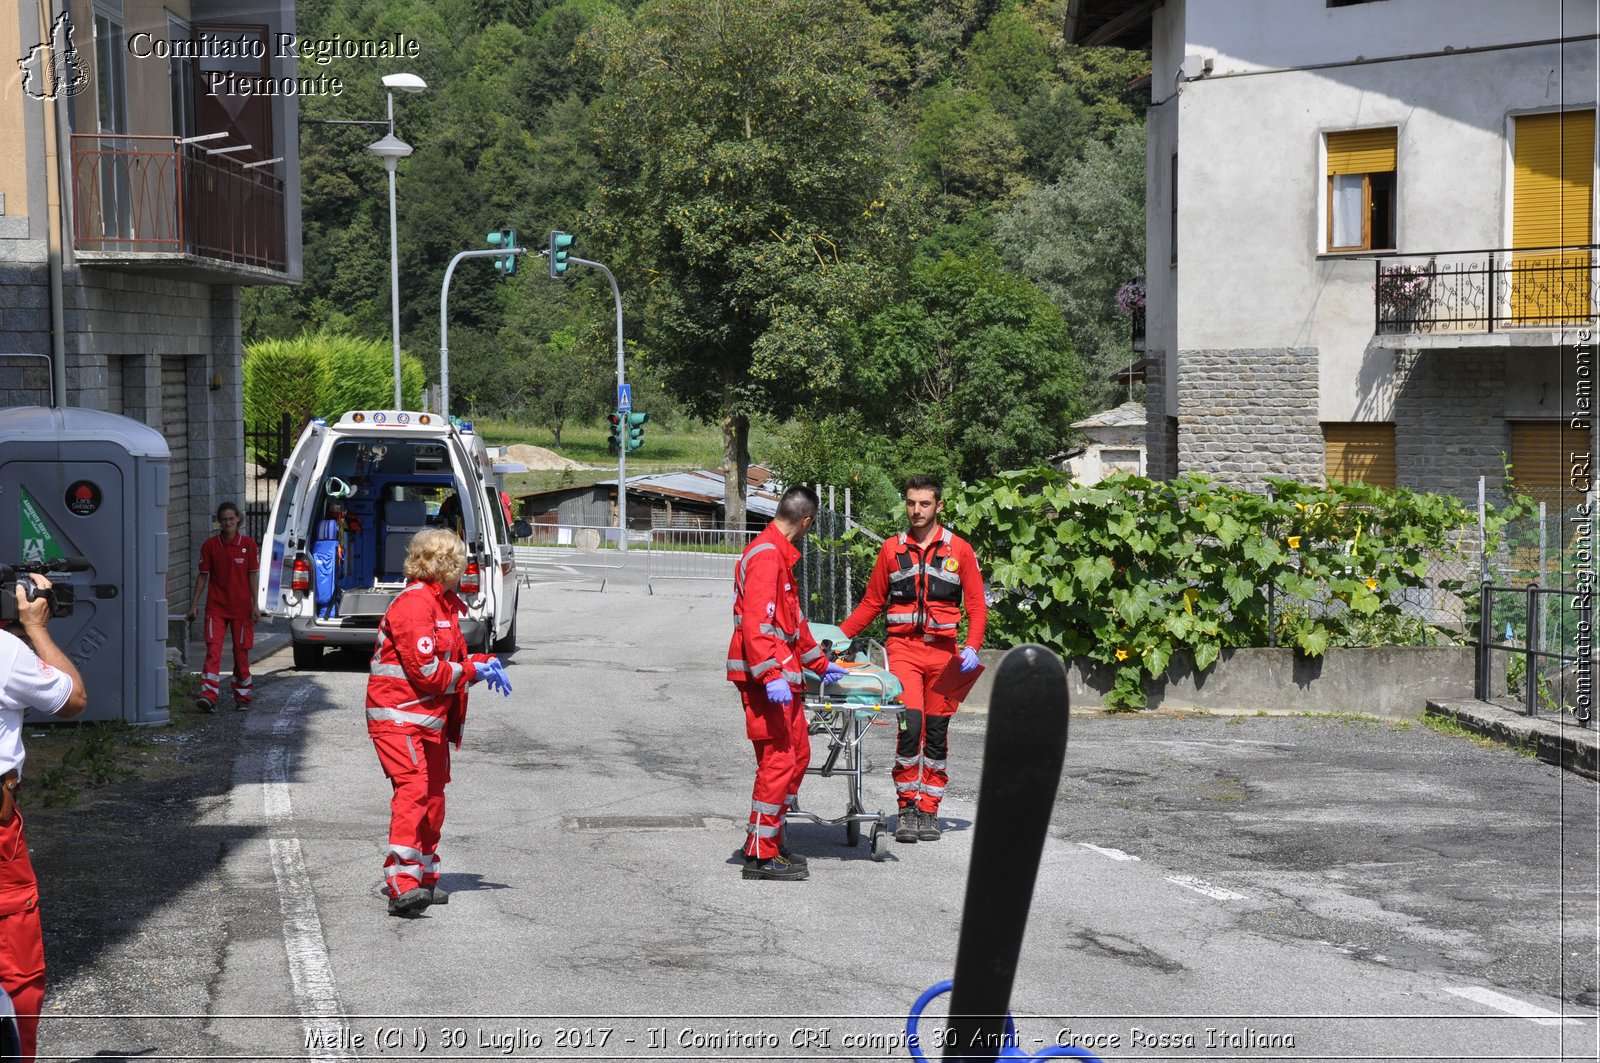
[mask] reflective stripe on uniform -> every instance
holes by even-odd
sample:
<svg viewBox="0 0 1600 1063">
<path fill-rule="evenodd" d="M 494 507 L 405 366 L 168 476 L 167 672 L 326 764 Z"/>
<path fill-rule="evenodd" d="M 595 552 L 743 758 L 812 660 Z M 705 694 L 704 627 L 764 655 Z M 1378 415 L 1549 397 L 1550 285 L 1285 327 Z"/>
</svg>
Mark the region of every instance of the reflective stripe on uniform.
<svg viewBox="0 0 1600 1063">
<path fill-rule="evenodd" d="M 918 615 L 915 611 L 907 613 L 899 613 L 891 612 L 886 614 L 886 619 L 889 624 L 894 624 L 898 623 L 907 624 L 916 624 Z"/>
<path fill-rule="evenodd" d="M 442 730 L 444 720 L 441 716 L 407 712 L 398 708 L 378 707 L 369 707 L 366 711 L 368 720 L 387 721 L 405 724 L 412 724 L 434 730 Z"/>
<path fill-rule="evenodd" d="M 937 797 L 942 797 L 945 791 L 945 786 L 937 786 L 926 783 L 922 783 L 922 792 L 930 796 Z"/>
<path fill-rule="evenodd" d="M 757 544 L 740 559 L 736 576 L 736 596 L 742 596 L 744 579 L 747 573 L 748 562 L 758 554 L 768 550 L 777 550 L 776 544 L 768 542 Z"/>
<path fill-rule="evenodd" d="M 803 672 L 783 670 L 782 677 L 786 680 L 793 686 L 799 687 L 804 686 L 805 681 Z"/>
<path fill-rule="evenodd" d="M 825 656 L 823 650 L 818 646 L 801 656 L 801 663 L 808 666 L 818 659 Z"/>
<path fill-rule="evenodd" d="M 761 838 L 773 838 L 777 836 L 779 832 L 779 827 L 775 825 L 771 826 L 763 825 L 752 823 L 747 829 L 747 833 L 753 834 Z"/>
<path fill-rule="evenodd" d="M 752 811 L 763 813 L 770 815 L 778 815 L 782 810 L 782 805 L 752 800 L 751 805 Z"/>
<path fill-rule="evenodd" d="M 403 667 L 397 664 L 391 664 L 373 663 L 370 668 L 371 675 L 399 678 L 404 678 L 405 674 Z"/>
<path fill-rule="evenodd" d="M 898 782 L 894 785 L 897 793 L 910 793 L 914 794 L 920 791 L 921 787 L 920 783 L 916 781 L 912 781 L 902 783 Z"/>
<path fill-rule="evenodd" d="M 941 759 L 937 760 L 931 759 L 923 759 L 923 765 L 928 769 L 934 771 L 942 772 L 946 771 L 947 765 L 947 759 Z"/>
</svg>

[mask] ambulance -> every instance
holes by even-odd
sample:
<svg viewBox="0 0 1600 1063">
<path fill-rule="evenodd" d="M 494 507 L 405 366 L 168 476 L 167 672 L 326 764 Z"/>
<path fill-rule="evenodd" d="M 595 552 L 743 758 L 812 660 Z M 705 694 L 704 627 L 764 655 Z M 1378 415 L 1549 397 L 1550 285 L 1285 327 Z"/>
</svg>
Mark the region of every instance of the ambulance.
<svg viewBox="0 0 1600 1063">
<path fill-rule="evenodd" d="M 372 648 L 381 616 L 405 585 L 402 567 L 413 535 L 428 526 L 446 527 L 460 535 L 467 547 L 468 563 L 458 591 L 468 607 L 459 624 L 473 651 L 507 653 L 515 649 L 518 589 L 511 541 L 532 534 L 525 521 L 510 522 L 503 507 L 488 449 L 468 421 L 457 424 L 438 414 L 388 410 L 349 411 L 331 425 L 321 418 L 310 421 L 291 453 L 271 509 L 257 601 L 264 614 L 289 618 L 294 663 L 299 670 L 314 669 L 326 647 Z"/>
</svg>

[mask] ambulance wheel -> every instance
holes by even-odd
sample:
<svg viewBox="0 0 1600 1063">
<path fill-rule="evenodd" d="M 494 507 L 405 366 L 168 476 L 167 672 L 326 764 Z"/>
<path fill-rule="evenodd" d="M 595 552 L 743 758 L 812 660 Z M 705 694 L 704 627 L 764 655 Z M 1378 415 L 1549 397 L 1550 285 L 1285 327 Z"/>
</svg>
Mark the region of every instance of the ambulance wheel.
<svg viewBox="0 0 1600 1063">
<path fill-rule="evenodd" d="M 861 830 L 860 823 L 851 819 L 845 826 L 846 842 L 848 846 L 854 847 L 858 846 L 861 838 Z"/>
<path fill-rule="evenodd" d="M 880 829 L 880 825 L 875 825 L 870 835 L 871 859 L 876 862 L 882 862 L 888 854 L 889 842 L 889 836 L 887 832 Z"/>
<path fill-rule="evenodd" d="M 321 659 L 323 648 L 322 644 L 294 642 L 292 646 L 292 652 L 294 665 L 297 670 L 305 671 L 317 668 Z"/>
<path fill-rule="evenodd" d="M 517 620 L 515 615 L 505 637 L 494 643 L 494 653 L 502 655 L 509 655 L 517 649 Z"/>
</svg>

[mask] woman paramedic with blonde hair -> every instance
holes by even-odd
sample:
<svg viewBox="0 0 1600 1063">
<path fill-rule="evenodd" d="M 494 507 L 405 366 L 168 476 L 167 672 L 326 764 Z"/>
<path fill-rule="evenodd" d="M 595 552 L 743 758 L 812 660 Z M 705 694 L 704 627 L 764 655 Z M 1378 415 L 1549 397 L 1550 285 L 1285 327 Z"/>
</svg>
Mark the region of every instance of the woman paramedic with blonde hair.
<svg viewBox="0 0 1600 1063">
<path fill-rule="evenodd" d="M 440 885 L 437 850 L 445 811 L 444 791 L 449 779 L 449 743 L 459 749 L 467 705 L 466 686 L 481 679 L 506 696 L 512 691 L 501 661 L 488 654 L 467 654 L 458 618 L 467 608 L 455 592 L 466 565 L 466 545 L 450 531 L 438 528 L 421 530 L 412 540 L 403 566 L 408 585 L 391 604 L 379 626 L 366 695 L 368 729 L 382 767 L 393 788 L 388 850 L 383 867 L 390 915 L 415 915 L 431 904 L 447 903 L 448 895 Z"/>
</svg>

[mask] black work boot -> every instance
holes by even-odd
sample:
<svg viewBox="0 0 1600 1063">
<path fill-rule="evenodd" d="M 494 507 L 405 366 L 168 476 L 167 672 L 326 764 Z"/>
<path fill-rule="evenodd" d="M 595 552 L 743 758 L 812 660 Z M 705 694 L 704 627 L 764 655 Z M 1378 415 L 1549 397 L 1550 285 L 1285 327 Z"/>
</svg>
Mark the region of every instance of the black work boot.
<svg viewBox="0 0 1600 1063">
<path fill-rule="evenodd" d="M 918 830 L 919 839 L 923 841 L 938 841 L 941 836 L 941 827 L 936 812 L 922 811 L 920 815 L 920 822 Z"/>
<path fill-rule="evenodd" d="M 389 915 L 406 916 L 417 915 L 433 902 L 431 889 L 419 886 L 388 900 L 388 911 Z"/>
<path fill-rule="evenodd" d="M 916 843 L 919 839 L 920 813 L 916 806 L 901 806 L 898 813 L 896 829 L 894 835 L 896 841 L 902 843 Z"/>
<path fill-rule="evenodd" d="M 427 887 L 430 893 L 431 903 L 436 905 L 449 903 L 449 892 L 442 886 L 436 884 L 430 887 Z"/>
<path fill-rule="evenodd" d="M 764 859 L 747 860 L 742 872 L 742 878 L 750 880 L 804 881 L 809 877 L 809 870 L 804 866 L 791 863 L 779 855 Z"/>
</svg>

